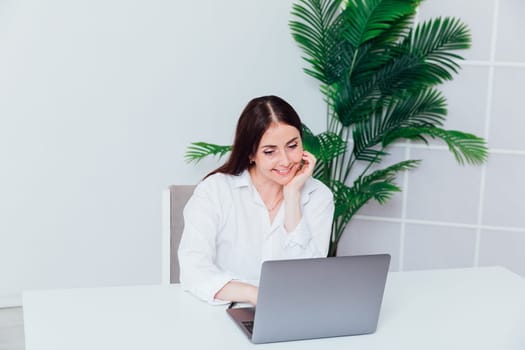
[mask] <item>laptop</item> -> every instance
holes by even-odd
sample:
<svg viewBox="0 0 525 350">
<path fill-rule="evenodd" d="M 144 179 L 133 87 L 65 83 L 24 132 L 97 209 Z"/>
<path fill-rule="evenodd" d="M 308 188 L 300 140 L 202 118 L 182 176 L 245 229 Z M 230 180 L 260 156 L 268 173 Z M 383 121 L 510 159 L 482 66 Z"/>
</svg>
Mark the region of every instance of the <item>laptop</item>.
<svg viewBox="0 0 525 350">
<path fill-rule="evenodd" d="M 227 312 L 240 327 L 253 343 L 265 343 L 330 337 L 356 335 L 372 333 L 376 331 L 391 256 L 387 254 L 347 256 L 337 257 L 265 261 L 262 265 L 257 307 L 228 308 Z"/>
</svg>

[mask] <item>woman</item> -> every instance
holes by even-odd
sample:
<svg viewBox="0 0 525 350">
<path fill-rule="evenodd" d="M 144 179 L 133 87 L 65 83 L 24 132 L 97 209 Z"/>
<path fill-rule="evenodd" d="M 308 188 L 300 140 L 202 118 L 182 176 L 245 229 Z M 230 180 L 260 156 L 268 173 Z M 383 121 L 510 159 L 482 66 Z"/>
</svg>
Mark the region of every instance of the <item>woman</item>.
<svg viewBox="0 0 525 350">
<path fill-rule="evenodd" d="M 180 278 L 185 289 L 212 304 L 221 304 L 233 301 L 257 304 L 257 286 L 262 262 L 266 260 L 298 258 L 326 257 L 328 251 L 331 224 L 334 208 L 332 194 L 328 188 L 312 176 L 316 160 L 312 154 L 303 150 L 301 121 L 293 108 L 284 100 L 275 96 L 263 96 L 250 101 L 240 116 L 230 157 L 225 164 L 208 175 L 196 188 L 184 210 L 185 227 L 179 248 Z"/>
</svg>

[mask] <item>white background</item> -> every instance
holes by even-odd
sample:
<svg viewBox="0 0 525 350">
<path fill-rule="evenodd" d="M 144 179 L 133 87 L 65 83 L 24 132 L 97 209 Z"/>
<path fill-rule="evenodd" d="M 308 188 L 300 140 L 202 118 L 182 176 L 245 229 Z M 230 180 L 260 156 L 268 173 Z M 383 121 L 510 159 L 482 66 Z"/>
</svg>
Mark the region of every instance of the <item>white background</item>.
<svg viewBox="0 0 525 350">
<path fill-rule="evenodd" d="M 106 0 L 1 0 L 0 5 L 0 305 L 16 301 L 23 289 L 151 284 L 160 282 L 161 220 L 161 191 L 171 184 L 194 184 L 219 163 L 209 159 L 196 166 L 184 163 L 184 150 L 193 140 L 230 144 L 238 116 L 250 98 L 266 94 L 277 94 L 288 100 L 316 133 L 325 129 L 325 106 L 315 81 L 302 73 L 301 53 L 292 39 L 288 27 L 292 0 L 166 1 Z M 449 153 L 440 146 L 397 145 L 392 151 L 392 159 L 424 158 L 422 167 L 398 180 L 407 190 L 393 199 L 387 207 L 368 205 L 352 223 L 341 244 L 341 253 L 391 252 L 393 259 L 392 270 L 400 270 L 501 264 L 525 276 L 525 204 L 525 189 L 520 178 L 525 169 L 525 124 L 521 104 L 521 87 L 525 77 L 525 29 L 520 22 L 525 6 L 521 0 L 427 0 L 421 8 L 420 19 L 441 15 L 459 16 L 472 28 L 473 44 L 459 77 L 442 87 L 449 100 L 449 128 L 463 129 L 487 138 L 492 153 L 485 167 L 458 167 Z"/>
</svg>

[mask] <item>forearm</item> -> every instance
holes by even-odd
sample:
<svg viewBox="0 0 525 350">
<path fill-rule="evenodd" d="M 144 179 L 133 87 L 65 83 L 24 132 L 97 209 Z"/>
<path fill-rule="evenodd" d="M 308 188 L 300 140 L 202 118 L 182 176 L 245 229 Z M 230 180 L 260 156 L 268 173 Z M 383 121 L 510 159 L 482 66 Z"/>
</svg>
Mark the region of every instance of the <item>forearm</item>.
<svg viewBox="0 0 525 350">
<path fill-rule="evenodd" d="M 292 232 L 296 228 L 300 221 L 302 217 L 302 213 L 300 203 L 300 193 L 297 191 L 289 193 L 284 193 L 285 200 L 284 203 L 285 207 L 285 211 L 284 226 L 287 232 Z"/>
<path fill-rule="evenodd" d="M 286 256 L 291 257 L 319 257 L 327 255 L 329 246 L 331 231 L 332 220 L 334 212 L 334 206 L 332 193 L 323 185 L 319 183 L 315 185 L 316 190 L 307 194 L 307 200 L 300 207 L 301 213 L 299 222 L 291 232 L 287 227 L 282 227 L 283 243 L 283 247 L 286 251 Z"/>
<path fill-rule="evenodd" d="M 222 300 L 240 302 L 249 303 L 256 306 L 258 293 L 258 288 L 250 284 L 238 281 L 230 281 L 222 288 L 215 294 L 215 298 Z"/>
</svg>

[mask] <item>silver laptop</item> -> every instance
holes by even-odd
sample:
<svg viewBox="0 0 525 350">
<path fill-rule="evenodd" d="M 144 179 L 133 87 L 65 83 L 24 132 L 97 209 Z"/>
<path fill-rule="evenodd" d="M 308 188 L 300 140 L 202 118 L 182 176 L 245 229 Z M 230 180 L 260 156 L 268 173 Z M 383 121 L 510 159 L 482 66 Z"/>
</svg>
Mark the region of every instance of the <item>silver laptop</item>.
<svg viewBox="0 0 525 350">
<path fill-rule="evenodd" d="M 391 256 L 387 254 L 373 255 L 347 256 L 340 257 L 265 261 L 262 266 L 257 307 L 243 308 L 228 308 L 227 312 L 237 323 L 253 343 L 264 343 L 372 333 L 376 330 Z"/>
</svg>

